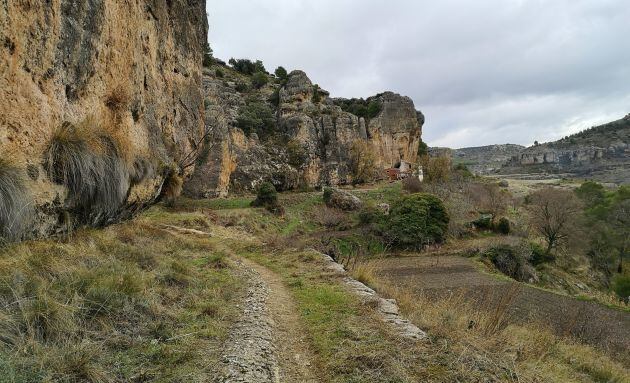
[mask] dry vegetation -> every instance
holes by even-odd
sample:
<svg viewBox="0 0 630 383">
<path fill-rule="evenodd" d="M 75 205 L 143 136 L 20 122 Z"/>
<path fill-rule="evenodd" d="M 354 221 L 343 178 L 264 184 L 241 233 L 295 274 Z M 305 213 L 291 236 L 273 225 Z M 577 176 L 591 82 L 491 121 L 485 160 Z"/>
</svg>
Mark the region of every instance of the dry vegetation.
<svg viewBox="0 0 630 383">
<path fill-rule="evenodd" d="M 155 207 L 136 220 L 102 230 L 80 230 L 66 243 L 51 240 L 10 245 L 0 251 L 0 380 L 10 382 L 33 382 L 37 381 L 74 382 L 170 381 L 183 379 L 187 381 L 209 381 L 212 375 L 211 361 L 217 361 L 219 348 L 234 315 L 242 284 L 232 271 L 226 251 L 219 242 L 208 237 L 186 235 L 164 228 L 166 224 L 202 228 L 209 224 L 202 214 L 172 214 Z"/>
<path fill-rule="evenodd" d="M 32 211 L 33 207 L 29 192 L 26 186 L 24 177 L 26 173 L 23 170 L 11 163 L 6 159 L 0 159 L 0 245 L 3 241 L 20 240 L 32 220 Z"/>
</svg>

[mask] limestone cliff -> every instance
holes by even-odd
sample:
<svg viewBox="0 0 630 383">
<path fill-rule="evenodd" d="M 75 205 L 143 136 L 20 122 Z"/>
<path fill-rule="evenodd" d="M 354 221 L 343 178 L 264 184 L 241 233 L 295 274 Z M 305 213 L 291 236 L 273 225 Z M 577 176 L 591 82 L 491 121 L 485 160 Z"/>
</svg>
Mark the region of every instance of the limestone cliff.
<svg viewBox="0 0 630 383">
<path fill-rule="evenodd" d="M 11 159 L 11 166 L 25 175 L 24 190 L 32 200 L 29 205 L 36 206 L 37 224 L 33 230 L 42 234 L 66 224 L 79 207 L 86 213 L 97 204 L 105 204 L 99 198 L 112 199 L 106 215 L 92 216 L 85 223 L 103 223 L 121 216 L 160 195 L 164 178 L 194 147 L 203 131 L 203 96 L 201 90 L 202 44 L 206 41 L 207 25 L 204 0 L 134 1 L 84 0 L 16 1 L 0 0 L 0 156 Z M 108 195 L 101 188 L 101 181 L 115 193 L 115 198 Z M 60 156 L 74 151 L 82 156 Z M 91 180 L 77 179 L 90 173 Z"/>
<path fill-rule="evenodd" d="M 230 191 L 240 192 L 254 190 L 262 181 L 270 181 L 280 190 L 329 185 L 347 184 L 352 181 L 350 151 L 357 142 L 365 144 L 374 157 L 377 174 L 382 173 L 382 169 L 394 166 L 401 161 L 416 163 L 424 116 L 415 109 L 412 99 L 388 92 L 361 101 L 376 106 L 377 110 L 371 116 L 359 116 L 343 109 L 351 100 L 331 99 L 328 92 L 313 84 L 303 71 L 292 71 L 283 85 L 271 76 L 271 83 L 259 89 L 243 89 L 249 78 L 227 67 L 219 66 L 208 70 L 204 79 L 206 98 L 206 124 L 213 134 L 207 159 L 196 171 L 185 190 L 190 196 L 201 197 L 223 196 Z M 243 110 L 248 111 L 254 105 L 271 110 L 273 114 L 272 132 L 245 132 L 241 129 Z"/>
<path fill-rule="evenodd" d="M 527 173 L 536 172 L 561 173 L 582 178 L 591 178 L 602 181 L 618 183 L 630 183 L 630 114 L 622 119 L 586 130 L 582 132 L 557 141 L 533 146 L 525 149 L 511 158 L 500 171 L 504 173 Z"/>
</svg>

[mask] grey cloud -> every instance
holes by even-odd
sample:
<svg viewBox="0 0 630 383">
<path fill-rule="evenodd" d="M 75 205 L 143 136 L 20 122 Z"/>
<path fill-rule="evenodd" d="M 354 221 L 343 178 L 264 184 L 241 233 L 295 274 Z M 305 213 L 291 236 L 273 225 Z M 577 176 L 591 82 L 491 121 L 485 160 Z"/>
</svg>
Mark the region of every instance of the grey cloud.
<svg viewBox="0 0 630 383">
<path fill-rule="evenodd" d="M 263 60 L 269 69 L 281 64 L 289 69 L 304 69 L 312 79 L 334 95 L 364 97 L 385 90 L 391 90 L 410 96 L 427 117 L 423 138 L 431 145 L 466 146 L 509 142 L 525 144 L 557 138 L 588 126 L 621 117 L 630 111 L 630 14 L 630 3 L 624 0 L 479 0 L 475 1 L 331 0 L 312 1 L 266 0 L 216 0 L 208 2 L 211 43 L 218 57 L 249 57 Z"/>
</svg>

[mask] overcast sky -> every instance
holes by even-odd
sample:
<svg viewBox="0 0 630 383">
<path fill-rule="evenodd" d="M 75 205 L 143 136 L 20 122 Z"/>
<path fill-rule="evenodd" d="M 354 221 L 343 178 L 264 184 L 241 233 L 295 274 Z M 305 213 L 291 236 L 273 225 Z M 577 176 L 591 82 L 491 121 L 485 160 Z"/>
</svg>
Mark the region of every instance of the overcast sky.
<svg viewBox="0 0 630 383">
<path fill-rule="evenodd" d="M 289 70 L 302 68 L 311 79 L 334 96 L 349 97 L 366 97 L 388 90 L 410 96 L 426 117 L 422 138 L 431 146 L 463 147 L 503 143 L 531 144 L 555 139 L 590 126 L 621 118 L 630 112 L 630 0 L 439 0 L 208 0 L 209 38 L 216 56 L 227 61 L 230 57 L 261 59 L 270 72 L 280 64 Z"/>
</svg>

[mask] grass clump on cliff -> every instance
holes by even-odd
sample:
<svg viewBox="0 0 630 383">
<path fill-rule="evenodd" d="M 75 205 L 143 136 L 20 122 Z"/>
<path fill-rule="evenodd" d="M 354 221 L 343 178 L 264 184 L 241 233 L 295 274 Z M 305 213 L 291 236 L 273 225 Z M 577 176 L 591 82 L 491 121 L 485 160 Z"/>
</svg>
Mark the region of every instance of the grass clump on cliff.
<svg viewBox="0 0 630 383">
<path fill-rule="evenodd" d="M 30 194 L 26 186 L 23 171 L 5 159 L 0 158 L 0 242 L 5 241 L 19 240 L 28 226 L 32 217 L 32 202 L 30 198 Z"/>
<path fill-rule="evenodd" d="M 66 202 L 80 222 L 90 224 L 102 224 L 106 223 L 115 217 L 125 200 L 130 186 L 129 172 L 124 157 L 125 147 L 108 132 L 91 119 L 87 119 L 80 124 L 65 123 L 55 131 L 44 154 L 44 165 L 51 180 L 55 183 L 68 187 L 68 196 Z"/>
</svg>

